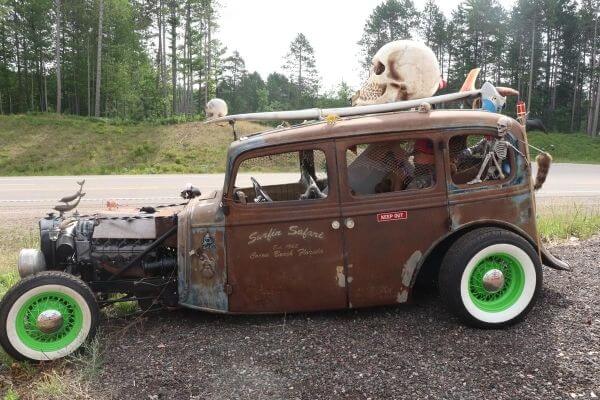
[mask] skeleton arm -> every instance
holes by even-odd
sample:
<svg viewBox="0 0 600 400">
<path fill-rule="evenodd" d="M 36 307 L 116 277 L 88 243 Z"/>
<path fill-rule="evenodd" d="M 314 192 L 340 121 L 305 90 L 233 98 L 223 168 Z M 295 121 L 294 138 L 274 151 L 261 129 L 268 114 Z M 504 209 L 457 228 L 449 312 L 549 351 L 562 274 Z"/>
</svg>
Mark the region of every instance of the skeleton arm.
<svg viewBox="0 0 600 400">
<path fill-rule="evenodd" d="M 516 152 L 523 157 L 523 158 L 528 165 L 529 163 L 529 161 L 525 155 L 516 148 L 513 144 L 508 141 L 506 141 L 507 145 L 513 149 Z"/>
<path fill-rule="evenodd" d="M 456 159 L 460 163 L 470 157 L 483 158 L 488 153 L 486 151 L 488 143 L 487 139 L 484 138 L 474 145 L 463 150 L 458 154 Z"/>
</svg>

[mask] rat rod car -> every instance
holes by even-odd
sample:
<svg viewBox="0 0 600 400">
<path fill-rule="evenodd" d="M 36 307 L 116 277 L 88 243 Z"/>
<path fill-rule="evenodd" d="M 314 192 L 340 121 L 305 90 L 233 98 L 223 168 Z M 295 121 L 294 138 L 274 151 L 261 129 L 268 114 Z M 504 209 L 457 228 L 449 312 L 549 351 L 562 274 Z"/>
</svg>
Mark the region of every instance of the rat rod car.
<svg viewBox="0 0 600 400">
<path fill-rule="evenodd" d="M 418 277 L 437 274 L 442 301 L 468 324 L 483 327 L 498 327 L 518 322 L 531 309 L 542 287 L 542 266 L 568 270 L 568 265 L 550 255 L 541 244 L 537 232 L 534 194 L 525 128 L 517 121 L 495 113 L 466 110 L 433 110 L 425 109 L 343 118 L 279 128 L 234 141 L 229 149 L 223 190 L 202 194 L 192 187 L 181 194 L 188 202 L 178 205 L 110 210 L 91 215 L 50 214 L 39 222 L 41 248 L 21 251 L 18 268 L 23 279 L 7 292 L 0 306 L 0 344 L 10 355 L 18 359 L 46 360 L 64 357 L 77 349 L 96 332 L 100 307 L 118 301 L 137 300 L 142 307 L 179 306 L 219 313 L 282 313 L 367 307 L 408 302 Z"/>
</svg>

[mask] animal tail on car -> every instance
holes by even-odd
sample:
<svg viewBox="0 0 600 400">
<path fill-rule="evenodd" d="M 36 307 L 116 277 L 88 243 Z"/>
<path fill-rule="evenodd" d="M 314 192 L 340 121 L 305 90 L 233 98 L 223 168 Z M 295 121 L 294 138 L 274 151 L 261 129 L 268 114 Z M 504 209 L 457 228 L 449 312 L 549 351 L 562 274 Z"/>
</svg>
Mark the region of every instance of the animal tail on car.
<svg viewBox="0 0 600 400">
<path fill-rule="evenodd" d="M 546 152 L 538 154 L 536 158 L 536 162 L 538 167 L 534 185 L 534 190 L 537 190 L 541 188 L 545 182 L 547 178 L 548 174 L 552 161 L 552 156 Z"/>
</svg>

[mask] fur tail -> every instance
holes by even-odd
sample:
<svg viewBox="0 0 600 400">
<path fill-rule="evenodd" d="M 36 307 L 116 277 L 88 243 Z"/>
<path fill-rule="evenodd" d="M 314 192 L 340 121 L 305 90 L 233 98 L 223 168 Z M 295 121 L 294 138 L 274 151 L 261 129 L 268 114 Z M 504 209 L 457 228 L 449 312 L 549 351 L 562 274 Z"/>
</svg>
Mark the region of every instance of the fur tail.
<svg viewBox="0 0 600 400">
<path fill-rule="evenodd" d="M 550 167 L 552 162 L 552 156 L 548 153 L 544 152 L 537 155 L 536 162 L 538 167 L 534 185 L 534 190 L 537 190 L 541 188 L 545 182 L 547 178 Z"/>
</svg>

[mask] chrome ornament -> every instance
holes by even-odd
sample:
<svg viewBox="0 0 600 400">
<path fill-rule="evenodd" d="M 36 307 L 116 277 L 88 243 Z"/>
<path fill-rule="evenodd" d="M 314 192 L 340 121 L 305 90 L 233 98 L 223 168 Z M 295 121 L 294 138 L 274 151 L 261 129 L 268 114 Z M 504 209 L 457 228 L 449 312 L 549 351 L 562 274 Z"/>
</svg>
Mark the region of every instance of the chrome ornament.
<svg viewBox="0 0 600 400">
<path fill-rule="evenodd" d="M 482 279 L 484 288 L 489 292 L 495 293 L 501 290 L 504 286 L 505 280 L 503 273 L 498 269 L 491 269 L 485 273 Z"/>
<path fill-rule="evenodd" d="M 44 333 L 49 334 L 55 333 L 57 331 L 62 327 L 63 322 L 63 318 L 60 312 L 56 310 L 46 310 L 39 314 L 36 323 L 37 328 Z"/>
</svg>

